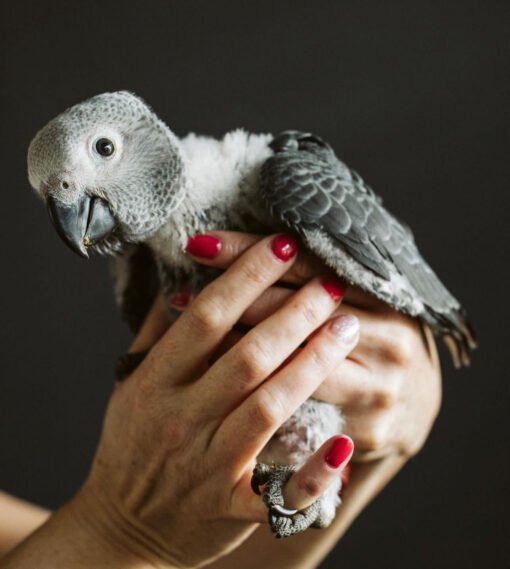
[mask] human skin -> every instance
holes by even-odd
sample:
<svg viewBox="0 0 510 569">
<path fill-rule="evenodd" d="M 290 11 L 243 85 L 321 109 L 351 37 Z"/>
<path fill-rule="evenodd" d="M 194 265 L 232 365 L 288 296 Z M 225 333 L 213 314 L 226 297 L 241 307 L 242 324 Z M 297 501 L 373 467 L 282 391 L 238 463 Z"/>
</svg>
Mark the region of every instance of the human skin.
<svg viewBox="0 0 510 569">
<path fill-rule="evenodd" d="M 345 358 L 360 337 L 357 318 L 328 319 L 342 300 L 336 294 L 334 300 L 319 279 L 313 279 L 273 314 L 252 329 L 210 365 L 211 356 L 246 309 L 291 266 L 295 258 L 277 259 L 271 236 L 257 243 L 197 297 L 190 308 L 169 328 L 137 370 L 115 388 L 107 410 L 102 435 L 89 477 L 76 497 L 58 511 L 29 538 L 1 560 L 2 568 L 91 567 L 199 567 L 236 549 L 267 517 L 267 509 L 251 489 L 250 480 L 256 457 L 274 432 Z M 301 470 L 318 473 L 323 489 L 337 476 L 349 456 L 335 469 L 324 460 L 339 437 L 332 437 Z M 299 507 L 305 507 L 312 499 L 296 487 Z M 310 334 L 314 337 L 294 358 L 290 357 Z M 299 472 L 288 484 L 298 485 Z"/>
<path fill-rule="evenodd" d="M 46 521 L 50 514 L 47 510 L 44 509 L 9 495 L 0 491 L 0 557 Z"/>
<path fill-rule="evenodd" d="M 410 458 L 422 448 L 440 408 L 441 398 L 441 369 L 432 333 L 415 319 L 394 310 L 384 303 L 356 288 L 348 287 L 342 303 L 334 314 L 353 314 L 360 320 L 361 332 L 358 344 L 345 360 L 314 393 L 314 397 L 340 406 L 346 420 L 345 431 L 355 442 L 355 461 L 368 461 L 394 452 Z M 305 249 L 300 249 L 295 262 L 276 284 L 268 288 L 241 316 L 240 323 L 249 327 L 259 323 L 290 297 L 296 288 L 316 277 L 327 274 L 333 275 L 319 259 Z M 260 240 L 261 236 L 237 232 L 215 231 L 206 236 L 218 239 L 217 254 L 210 258 L 194 256 L 198 263 L 222 269 L 228 268 L 241 254 Z M 223 346 L 228 347 L 240 338 L 242 333 L 233 331 L 227 338 Z M 173 307 L 182 312 L 187 308 L 182 304 Z M 211 251 L 211 244 L 208 238 L 207 248 Z"/>
<path fill-rule="evenodd" d="M 348 289 L 345 300 L 337 311 L 346 312 L 354 311 L 361 323 L 361 339 L 344 363 L 331 373 L 326 381 L 321 384 L 315 395 L 341 405 L 347 418 L 346 432 L 352 435 L 356 444 L 356 453 L 349 486 L 335 520 L 328 530 L 310 531 L 288 540 L 274 540 L 266 525 L 262 525 L 239 548 L 211 565 L 218 568 L 257 567 L 315 567 L 330 550 L 363 508 L 421 447 L 429 432 L 440 403 L 440 372 L 433 340 L 428 329 L 424 335 L 415 321 L 393 311 L 381 303 L 353 289 Z M 283 296 L 290 292 L 282 287 L 295 287 L 326 271 L 316 259 L 300 249 L 297 259 L 276 285 L 268 289 L 240 318 L 247 325 L 253 324 L 272 312 Z M 195 258 L 199 262 L 225 269 L 245 250 L 262 238 L 255 236 L 226 232 L 213 232 L 220 241 L 219 253 L 214 259 Z M 149 347 L 164 333 L 169 323 L 160 299 L 133 346 L 133 350 Z M 231 331 L 219 352 L 240 338 L 240 334 Z M 186 310 L 185 296 L 181 294 L 179 310 Z M 286 495 L 289 505 L 292 500 L 292 486 Z M 314 485 L 303 484 L 309 491 Z"/>
<path fill-rule="evenodd" d="M 343 496 L 343 502 L 332 525 L 326 530 L 305 532 L 285 541 L 276 541 L 263 525 L 231 554 L 212 564 L 215 569 L 274 567 L 300 569 L 316 567 L 335 545 L 361 511 L 423 446 L 439 411 L 441 399 L 441 371 L 433 337 L 429 329 L 423 328 L 413 319 L 397 312 L 360 290 L 349 288 L 336 313 L 354 313 L 362 324 L 359 343 L 345 360 L 315 392 L 314 397 L 340 405 L 346 420 L 344 431 L 354 439 L 355 449 L 349 485 Z M 297 260 L 277 284 L 269 288 L 240 318 L 245 325 L 254 325 L 269 314 L 293 292 L 286 287 L 299 286 L 325 271 L 325 267 L 306 251 L 300 250 Z M 259 240 L 260 236 L 231 232 L 215 232 L 210 234 L 219 240 L 214 257 L 196 257 L 197 262 L 225 269 L 245 250 Z M 176 308 L 182 312 L 186 307 L 186 295 L 180 295 Z M 293 488 L 286 490 L 286 503 L 292 508 Z M 232 333 L 228 343 L 237 341 L 238 334 Z M 308 488 L 313 494 L 314 486 L 308 480 Z"/>
</svg>

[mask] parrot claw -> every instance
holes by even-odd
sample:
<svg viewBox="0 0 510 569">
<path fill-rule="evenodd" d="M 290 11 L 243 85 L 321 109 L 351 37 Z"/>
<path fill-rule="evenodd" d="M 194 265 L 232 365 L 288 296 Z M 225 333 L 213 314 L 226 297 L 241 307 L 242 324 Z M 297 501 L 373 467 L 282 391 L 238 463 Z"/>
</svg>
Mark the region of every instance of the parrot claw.
<svg viewBox="0 0 510 569">
<path fill-rule="evenodd" d="M 261 496 L 260 486 L 264 485 L 268 482 L 270 475 L 272 467 L 266 464 L 258 463 L 254 469 L 251 480 L 251 486 L 254 493 Z"/>
<path fill-rule="evenodd" d="M 270 508 L 274 515 L 275 513 L 280 515 L 289 517 L 295 515 L 300 510 L 286 508 L 282 506 L 278 505 L 275 505 Z"/>
<path fill-rule="evenodd" d="M 149 351 L 143 351 L 141 352 L 137 352 L 127 353 L 122 356 L 118 359 L 115 371 L 115 376 L 117 381 L 122 381 L 128 377 L 142 362 L 145 358 Z"/>
<path fill-rule="evenodd" d="M 308 507 L 301 511 L 285 507 L 282 491 L 285 484 L 295 472 L 297 468 L 291 465 L 283 466 L 258 463 L 254 469 L 251 482 L 252 489 L 257 495 L 262 495 L 262 499 L 268 508 L 268 521 L 272 531 L 276 538 L 284 538 L 305 530 L 309 527 L 325 527 L 322 522 L 320 498 Z M 264 486 L 262 494 L 259 487 Z"/>
</svg>

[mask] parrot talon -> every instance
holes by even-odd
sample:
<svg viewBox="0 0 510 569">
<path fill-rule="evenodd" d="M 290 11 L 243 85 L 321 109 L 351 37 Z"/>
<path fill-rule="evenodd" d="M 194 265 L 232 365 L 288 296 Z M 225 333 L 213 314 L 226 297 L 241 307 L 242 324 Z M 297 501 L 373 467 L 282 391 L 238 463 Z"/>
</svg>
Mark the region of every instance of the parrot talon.
<svg viewBox="0 0 510 569">
<path fill-rule="evenodd" d="M 271 507 L 271 512 L 275 513 L 280 515 L 289 517 L 295 515 L 300 510 L 296 509 L 290 509 L 279 505 L 275 505 Z"/>
<path fill-rule="evenodd" d="M 261 495 L 261 490 L 260 492 L 259 484 L 255 476 L 252 476 L 251 483 L 251 487 L 253 492 L 258 495 Z"/>
<path fill-rule="evenodd" d="M 261 496 L 260 486 L 264 486 L 269 479 L 271 470 L 271 466 L 262 463 L 258 463 L 255 467 L 253 471 L 251 482 L 251 487 L 254 493 Z"/>
<path fill-rule="evenodd" d="M 143 351 L 141 352 L 135 352 L 127 353 L 123 355 L 118 359 L 115 371 L 115 376 L 117 381 L 122 381 L 128 377 L 142 362 L 145 358 L 149 351 Z"/>
<path fill-rule="evenodd" d="M 322 527 L 321 521 L 321 503 L 320 498 L 302 511 L 285 507 L 282 491 L 284 486 L 296 470 L 296 466 L 290 465 L 285 466 L 277 465 L 268 465 L 258 463 L 254 469 L 251 482 L 252 488 L 256 494 L 262 494 L 262 499 L 268 508 L 268 521 L 272 531 L 276 538 L 284 538 L 305 530 L 309 527 Z M 258 487 L 264 486 L 262 493 Z"/>
</svg>

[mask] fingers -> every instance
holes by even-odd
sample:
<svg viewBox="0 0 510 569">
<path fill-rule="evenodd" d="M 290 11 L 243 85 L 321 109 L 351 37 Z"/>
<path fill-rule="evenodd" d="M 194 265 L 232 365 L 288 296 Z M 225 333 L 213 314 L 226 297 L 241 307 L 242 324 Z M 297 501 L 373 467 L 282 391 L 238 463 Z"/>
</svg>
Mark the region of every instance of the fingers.
<svg viewBox="0 0 510 569">
<path fill-rule="evenodd" d="M 351 358 L 355 357 L 356 351 L 362 339 L 351 353 L 348 358 L 341 363 L 337 368 L 332 371 L 325 382 L 321 383 L 313 395 L 314 399 L 330 402 L 342 408 L 342 411 L 354 409 L 356 410 L 365 409 L 371 405 L 376 404 L 375 397 L 375 393 L 378 389 L 379 385 L 379 380 L 372 372 Z M 363 324 L 361 324 L 362 333 L 363 335 Z"/>
<path fill-rule="evenodd" d="M 298 348 L 300 344 L 328 318 L 340 302 L 343 291 L 341 282 L 316 279 L 295 293 L 283 307 L 250 331 L 229 351 L 216 361 L 197 387 L 197 399 L 207 398 L 210 407 L 218 417 L 223 417 L 239 404 L 263 382 Z"/>
<path fill-rule="evenodd" d="M 326 323 L 300 353 L 260 387 L 232 412 L 226 418 L 216 432 L 211 442 L 211 446 L 224 454 L 227 447 L 232 461 L 238 464 L 242 472 L 252 456 L 257 456 L 274 433 L 317 388 L 320 383 L 342 362 L 355 345 L 359 336 L 359 323 L 356 317 L 343 315 Z"/>
<path fill-rule="evenodd" d="M 295 293 L 295 289 L 285 288 L 277 286 L 271 286 L 262 293 L 260 297 L 255 300 L 240 317 L 239 322 L 246 325 L 254 326 L 269 316 L 274 312 L 289 298 Z M 179 312 L 184 312 L 193 299 L 192 295 L 184 290 L 168 298 L 168 301 L 172 308 Z"/>
<path fill-rule="evenodd" d="M 350 307 L 340 306 L 337 313 L 353 313 L 359 318 L 362 332 L 360 340 L 348 359 L 331 374 L 327 381 L 320 385 L 314 397 L 341 406 L 345 412 L 357 412 L 364 414 L 374 411 L 386 411 L 398 403 L 404 387 L 404 378 L 424 351 L 423 343 L 415 322 L 403 315 L 397 314 L 377 315 Z"/>
<path fill-rule="evenodd" d="M 230 266 L 251 247 L 264 238 L 258 235 L 228 231 L 214 231 L 204 235 L 197 235 L 192 239 L 193 247 L 188 247 L 188 251 L 199 263 L 218 268 L 226 269 Z M 319 275 L 324 274 L 329 271 L 319 259 L 305 250 L 301 250 L 295 263 L 282 275 L 281 280 L 285 282 L 300 285 Z M 213 238 L 217 240 L 217 244 L 214 246 Z M 204 244 L 201 248 L 201 239 Z"/>
<path fill-rule="evenodd" d="M 320 497 L 332 482 L 339 477 L 352 456 L 354 449 L 354 444 L 351 438 L 344 435 L 340 435 L 325 442 L 316 452 L 291 478 L 286 485 L 283 493 L 286 507 L 301 510 L 311 505 L 316 499 Z"/>
<path fill-rule="evenodd" d="M 314 398 L 330 402 L 340 406 L 345 411 L 356 411 L 365 412 L 388 409 L 396 402 L 401 386 L 401 376 L 398 372 L 400 363 L 406 359 L 406 351 L 414 351 L 421 346 L 415 346 L 416 341 L 420 343 L 420 338 L 416 333 L 410 338 L 406 338 L 406 329 L 400 322 L 400 318 L 388 318 L 349 306 L 342 304 L 336 310 L 336 314 L 354 314 L 360 320 L 361 334 L 360 341 L 344 362 L 333 371 L 326 381 L 322 383 L 314 394 Z M 248 309 L 241 318 L 242 323 L 253 326 L 266 319 L 294 295 L 293 291 L 272 285 Z M 229 336 L 229 341 L 222 346 L 222 355 L 243 336 L 238 332 Z"/>
<path fill-rule="evenodd" d="M 297 246 L 293 238 L 280 235 L 263 239 L 238 260 L 223 274 L 205 288 L 154 348 L 151 360 L 157 363 L 160 373 L 155 374 L 167 381 L 168 374 L 164 374 L 161 370 L 167 368 L 171 371 L 174 382 L 193 379 L 189 377 L 197 368 L 197 362 L 204 362 L 252 302 L 269 286 L 281 277 L 294 260 Z"/>
<path fill-rule="evenodd" d="M 289 480 L 283 490 L 285 508 L 302 510 L 310 505 L 320 497 L 335 480 L 339 478 L 353 455 L 354 443 L 350 438 L 344 435 L 338 435 L 325 442 Z M 251 485 L 251 473 L 246 473 L 236 487 L 232 502 L 232 517 L 263 523 L 267 523 L 268 515 L 268 509 L 259 495 L 254 494 Z"/>
<path fill-rule="evenodd" d="M 294 290 L 277 286 L 271 286 L 257 299 L 254 302 L 243 314 L 240 319 L 242 323 L 250 326 L 254 326 L 266 319 L 272 314 L 290 298 L 294 294 Z"/>
<path fill-rule="evenodd" d="M 352 439 L 356 441 L 356 450 L 354 458 L 357 461 L 370 461 L 393 452 L 400 453 L 400 442 L 401 438 L 398 431 L 399 427 L 391 420 L 391 416 L 381 411 L 367 411 L 363 416 L 358 413 L 344 413 L 345 425 L 344 430 Z"/>
<path fill-rule="evenodd" d="M 295 292 L 295 288 L 286 288 L 278 285 L 274 285 L 265 290 L 241 316 L 239 321 L 244 324 L 254 326 L 266 318 L 284 303 Z M 361 314 L 367 314 L 367 308 L 370 308 L 371 314 L 377 314 L 377 318 L 384 317 L 385 313 L 392 317 L 393 311 L 388 310 L 387 306 L 379 310 L 379 301 L 373 297 L 370 297 L 357 288 L 347 287 L 344 297 L 344 302 Z M 183 312 L 191 301 L 192 297 L 186 289 L 176 294 L 169 298 L 169 302 L 176 311 Z M 326 275 L 327 270 L 324 270 L 316 275 Z M 284 275 L 280 282 L 284 282 L 286 274 Z"/>
<path fill-rule="evenodd" d="M 226 269 L 247 250 L 262 239 L 262 236 L 232 231 L 215 231 L 207 234 L 194 236 L 190 241 L 194 244 L 188 248 L 188 253 L 194 257 L 197 262 L 216 268 Z M 310 251 L 302 246 L 295 261 L 281 277 L 281 282 L 293 285 L 301 285 L 318 276 L 328 274 L 332 276 L 336 273 Z M 389 310 L 387 305 L 359 289 L 350 287 L 346 294 L 346 301 L 352 305 L 383 311 Z"/>
</svg>

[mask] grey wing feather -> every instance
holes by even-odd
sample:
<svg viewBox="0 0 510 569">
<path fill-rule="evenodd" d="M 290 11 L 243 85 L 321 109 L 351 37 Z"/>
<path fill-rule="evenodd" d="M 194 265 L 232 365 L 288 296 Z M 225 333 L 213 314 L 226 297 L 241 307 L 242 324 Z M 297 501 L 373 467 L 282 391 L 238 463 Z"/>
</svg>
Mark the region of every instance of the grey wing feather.
<svg viewBox="0 0 510 569">
<path fill-rule="evenodd" d="M 159 275 L 156 263 L 150 250 L 145 245 L 132 245 L 123 254 L 112 257 L 111 262 L 111 272 L 113 277 L 115 296 L 123 318 L 128 324 L 134 333 L 138 332 L 159 291 Z"/>
<path fill-rule="evenodd" d="M 363 181 L 360 176 L 338 160 L 330 146 L 317 136 L 297 131 L 286 131 L 274 139 L 271 145 L 275 153 L 263 165 L 260 182 L 261 192 L 272 213 L 302 235 L 307 245 L 347 280 L 380 298 L 398 310 L 417 316 L 445 337 L 457 364 L 468 364 L 470 351 L 476 344 L 473 332 L 458 301 L 451 295 L 419 253 L 410 230 L 384 208 L 381 200 Z"/>
</svg>

